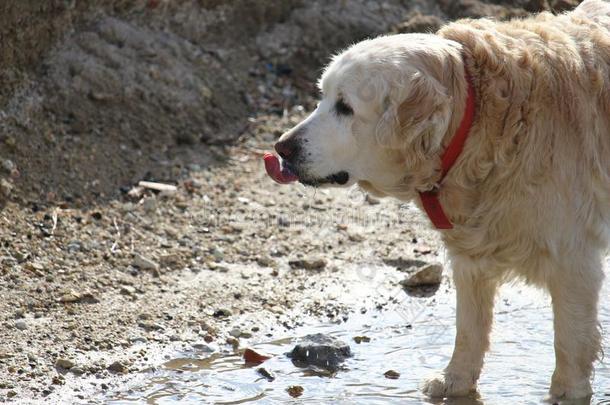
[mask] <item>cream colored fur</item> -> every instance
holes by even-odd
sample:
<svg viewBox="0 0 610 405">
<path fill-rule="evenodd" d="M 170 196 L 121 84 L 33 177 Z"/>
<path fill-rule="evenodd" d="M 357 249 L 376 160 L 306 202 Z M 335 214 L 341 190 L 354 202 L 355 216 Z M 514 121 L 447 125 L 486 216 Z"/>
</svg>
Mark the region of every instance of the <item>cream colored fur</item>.
<svg viewBox="0 0 610 405">
<path fill-rule="evenodd" d="M 489 20 L 463 20 L 445 26 L 435 35 L 412 34 L 382 37 L 358 43 L 333 59 L 321 80 L 323 99 L 313 115 L 281 138 L 299 137 L 306 156 L 299 163 L 299 172 L 315 179 L 343 169 L 351 175 L 348 185 L 356 182 L 368 192 L 419 202 L 417 192 L 435 188 L 440 176 L 440 157 L 462 118 L 466 95 L 465 69 L 472 78 L 476 94 L 476 117 L 463 153 L 440 186 L 440 201 L 455 227 L 441 233 L 452 263 L 457 296 L 457 333 L 453 357 L 443 373 L 423 383 L 423 391 L 431 396 L 464 395 L 475 388 L 488 347 L 496 286 L 515 276 L 548 290 L 553 300 L 556 364 L 549 391 L 554 398 L 580 398 L 590 395 L 593 364 L 601 352 L 601 338 L 597 322 L 598 297 L 603 277 L 602 260 L 608 245 L 610 225 L 610 3 L 599 0 L 587 0 L 574 11 L 558 16 L 544 13 L 528 19 L 500 23 Z M 352 116 L 340 116 L 332 109 L 338 98 L 342 98 L 355 110 Z"/>
</svg>

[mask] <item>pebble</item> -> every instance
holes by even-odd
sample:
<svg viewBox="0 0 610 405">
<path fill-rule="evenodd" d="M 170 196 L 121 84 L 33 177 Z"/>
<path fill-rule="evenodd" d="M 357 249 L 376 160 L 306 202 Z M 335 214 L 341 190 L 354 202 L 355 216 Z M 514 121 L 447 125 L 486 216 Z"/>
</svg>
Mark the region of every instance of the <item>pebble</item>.
<svg viewBox="0 0 610 405">
<path fill-rule="evenodd" d="M 288 355 L 296 365 L 301 367 L 314 366 L 333 371 L 338 369 L 340 364 L 347 358 L 352 355 L 348 344 L 332 336 L 319 333 L 305 336 L 293 349 Z"/>
<path fill-rule="evenodd" d="M 366 336 L 356 336 L 352 338 L 355 342 L 355 343 L 359 344 L 363 342 L 367 343 L 371 341 L 370 337 Z"/>
<path fill-rule="evenodd" d="M 66 369 L 70 369 L 75 366 L 75 363 L 72 361 L 68 359 L 64 358 L 58 358 L 55 363 L 55 367 Z"/>
<path fill-rule="evenodd" d="M 265 368 L 264 367 L 260 367 L 256 370 L 258 374 L 259 374 L 265 378 L 270 382 L 274 381 L 276 377 L 275 376 L 274 374 Z"/>
<path fill-rule="evenodd" d="M 289 386 L 286 390 L 291 397 L 295 398 L 299 397 L 303 394 L 304 390 L 305 389 L 301 386 L 297 386 L 299 385 L 295 386 Z"/>
<path fill-rule="evenodd" d="M 200 342 L 196 342 L 191 345 L 192 348 L 199 351 L 211 353 L 215 351 L 215 349 L 209 345 L 205 343 Z"/>
<path fill-rule="evenodd" d="M 400 377 L 400 373 L 394 370 L 389 370 L 384 373 L 384 376 L 389 379 L 397 379 Z"/>
<path fill-rule="evenodd" d="M 239 338 L 242 333 L 241 329 L 237 327 L 233 327 L 229 332 L 229 336 L 230 335 L 236 338 Z"/>
<path fill-rule="evenodd" d="M 140 321 L 136 324 L 138 324 L 138 326 L 148 331 L 157 330 L 164 330 L 164 328 L 161 324 L 150 321 Z"/>
<path fill-rule="evenodd" d="M 22 319 L 15 321 L 15 328 L 17 328 L 19 330 L 24 330 L 28 328 L 26 321 Z"/>
<path fill-rule="evenodd" d="M 132 262 L 132 266 L 145 270 L 158 270 L 158 264 L 152 260 L 145 257 L 139 254 L 137 254 L 134 258 Z"/>
<path fill-rule="evenodd" d="M 273 268 L 277 266 L 276 261 L 271 258 L 267 256 L 258 256 L 256 259 L 257 264 L 262 267 L 268 267 Z"/>
<path fill-rule="evenodd" d="M 136 288 L 132 286 L 122 286 L 120 290 L 120 293 L 124 295 L 128 295 L 130 296 L 135 295 L 136 291 Z"/>
<path fill-rule="evenodd" d="M 232 311 L 226 308 L 219 308 L 221 309 L 217 309 L 213 314 L 213 316 L 217 318 L 224 317 L 228 317 L 232 315 Z"/>
<path fill-rule="evenodd" d="M 148 213 L 151 213 L 155 211 L 156 207 L 156 200 L 154 197 L 150 197 L 143 200 L 142 205 L 143 209 Z"/>
<path fill-rule="evenodd" d="M 400 284 L 406 287 L 419 287 L 426 286 L 437 285 L 441 283 L 442 273 L 443 268 L 441 264 L 434 263 L 426 265 L 420 269 L 414 274 L 410 276 L 406 279 L 401 281 Z"/>
<path fill-rule="evenodd" d="M 11 183 L 5 179 L 0 179 L 0 195 L 4 195 L 6 197 L 10 196 L 11 192 L 12 194 L 13 187 L 12 183 Z"/>
<path fill-rule="evenodd" d="M 70 290 L 62 294 L 58 300 L 59 302 L 64 303 L 71 303 L 79 301 L 81 297 L 80 294 L 79 294 L 72 290 Z"/>
<path fill-rule="evenodd" d="M 112 372 L 119 373 L 125 373 L 128 371 L 128 367 L 126 365 L 119 361 L 115 361 L 107 367 L 108 370 Z"/>
<path fill-rule="evenodd" d="M 231 337 L 227 337 L 226 342 L 228 344 L 232 345 L 233 349 L 236 350 L 239 346 L 240 343 L 238 338 Z"/>
<path fill-rule="evenodd" d="M 9 173 L 15 169 L 15 164 L 10 159 L 6 159 L 2 161 L 2 167 L 6 172 L 10 172 Z"/>
<path fill-rule="evenodd" d="M 222 261 L 224 258 L 225 257 L 224 253 L 221 249 L 217 248 L 212 248 L 210 252 L 214 258 L 215 261 L 218 262 Z"/>
<path fill-rule="evenodd" d="M 365 240 L 365 236 L 359 233 L 351 232 L 349 233 L 348 234 L 348 239 L 353 242 L 361 242 Z"/>
<path fill-rule="evenodd" d="M 70 369 L 70 370 L 73 374 L 80 375 L 84 374 L 85 372 L 85 370 L 80 367 L 76 366 L 75 366 Z"/>
<path fill-rule="evenodd" d="M 327 264 L 325 260 L 321 258 L 306 258 L 304 259 L 300 259 L 290 260 L 288 263 L 291 268 L 295 269 L 318 270 L 323 269 Z"/>
</svg>

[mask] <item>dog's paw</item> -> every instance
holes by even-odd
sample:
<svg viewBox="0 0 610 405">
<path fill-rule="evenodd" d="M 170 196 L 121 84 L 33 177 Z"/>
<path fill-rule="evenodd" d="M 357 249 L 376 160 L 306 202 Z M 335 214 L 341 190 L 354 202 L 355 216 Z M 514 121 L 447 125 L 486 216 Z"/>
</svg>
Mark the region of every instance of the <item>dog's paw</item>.
<svg viewBox="0 0 610 405">
<path fill-rule="evenodd" d="M 547 398 L 547 402 L 556 402 L 560 400 L 586 399 L 592 395 L 593 391 L 591 387 L 590 380 L 587 378 L 576 383 L 568 384 L 564 384 L 553 382 L 549 391 L 549 398 Z"/>
<path fill-rule="evenodd" d="M 430 397 L 465 396 L 475 391 L 476 391 L 476 383 L 471 375 L 464 374 L 460 374 L 444 371 L 443 373 L 430 377 L 422 383 L 421 389 L 424 394 Z"/>
</svg>

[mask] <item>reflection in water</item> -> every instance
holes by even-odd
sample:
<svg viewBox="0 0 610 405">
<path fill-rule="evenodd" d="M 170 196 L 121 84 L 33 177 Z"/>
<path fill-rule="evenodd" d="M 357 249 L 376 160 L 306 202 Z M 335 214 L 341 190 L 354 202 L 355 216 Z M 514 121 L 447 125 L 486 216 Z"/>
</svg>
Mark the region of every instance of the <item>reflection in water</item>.
<svg viewBox="0 0 610 405">
<path fill-rule="evenodd" d="M 312 376 L 294 366 L 284 354 L 293 347 L 293 340 L 286 339 L 254 345 L 255 349 L 276 355 L 263 366 L 277 378 L 271 382 L 256 372 L 257 367 L 246 368 L 240 356 L 230 353 L 215 353 L 203 358 L 197 353 L 184 353 L 169 361 L 142 384 L 114 394 L 108 402 L 116 404 L 141 403 L 155 404 L 202 403 L 234 404 L 250 402 L 263 403 L 281 403 L 292 400 L 286 391 L 287 386 L 301 385 L 305 393 L 296 401 L 306 404 L 334 403 L 383 404 L 397 402 L 408 404 L 423 403 L 461 405 L 484 404 L 540 404 L 547 392 L 554 365 L 552 315 L 548 298 L 536 291 L 520 286 L 503 288 L 496 304 L 496 312 L 492 344 L 479 385 L 479 396 L 435 401 L 426 399 L 417 391 L 421 379 L 446 365 L 451 354 L 454 337 L 454 294 L 441 290 L 433 298 L 406 297 L 393 308 L 382 312 L 353 315 L 345 324 L 304 327 L 295 331 L 295 337 L 317 332 L 330 333 L 350 343 L 354 356 L 346 362 L 348 370 L 337 373 L 333 378 Z M 596 365 L 594 388 L 596 393 L 590 400 L 575 403 L 610 404 L 610 367 L 604 362 Z M 600 319 L 606 333 L 610 333 L 610 306 L 608 280 L 601 297 Z M 390 369 L 398 371 L 401 376 L 396 380 L 384 378 L 384 373 Z M 355 344 L 353 336 L 368 336 L 372 341 Z"/>
</svg>

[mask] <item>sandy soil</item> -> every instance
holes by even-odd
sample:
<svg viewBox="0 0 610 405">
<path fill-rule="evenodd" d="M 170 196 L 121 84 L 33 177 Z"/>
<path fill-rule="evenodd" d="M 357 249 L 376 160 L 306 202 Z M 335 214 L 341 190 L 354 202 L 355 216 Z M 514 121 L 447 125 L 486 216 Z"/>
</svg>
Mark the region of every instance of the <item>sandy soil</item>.
<svg viewBox="0 0 610 405">
<path fill-rule="evenodd" d="M 264 116 L 252 123 L 252 137 L 224 151 L 226 163 L 213 169 L 197 172 L 179 183 L 175 194 L 146 192 L 139 198 L 128 197 L 88 209 L 24 207 L 10 203 L 0 215 L 2 243 L 0 293 L 5 298 L 0 305 L 3 321 L 0 378 L 3 399 L 24 400 L 49 396 L 49 400 L 84 396 L 88 390 L 104 390 L 120 383 L 122 373 L 134 373 L 154 365 L 163 348 L 202 343 L 236 344 L 233 334 L 244 340 L 240 347 L 267 334 L 284 333 L 305 319 L 335 320 L 357 310 L 386 305 L 391 299 L 391 292 L 406 274 L 399 272 L 380 283 L 386 289 L 367 303 L 350 301 L 349 294 L 340 293 L 366 281 L 366 275 L 358 274 L 358 268 L 371 263 L 408 268 L 412 260 L 439 261 L 438 245 L 432 233 L 422 229 L 423 219 L 412 208 L 392 201 L 377 202 L 355 190 L 315 190 L 299 186 L 278 186 L 265 176 L 260 153 L 270 148 L 270 128 L 287 128 L 303 116 L 298 112 L 286 118 Z"/>
</svg>

